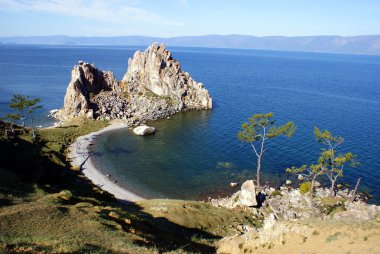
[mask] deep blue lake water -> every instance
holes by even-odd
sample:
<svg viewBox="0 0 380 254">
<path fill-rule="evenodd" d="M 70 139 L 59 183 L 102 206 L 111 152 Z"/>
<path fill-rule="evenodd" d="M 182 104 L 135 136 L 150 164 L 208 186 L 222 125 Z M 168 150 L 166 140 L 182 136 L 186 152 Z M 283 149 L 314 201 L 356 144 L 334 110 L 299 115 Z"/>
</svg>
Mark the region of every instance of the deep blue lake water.
<svg viewBox="0 0 380 254">
<path fill-rule="evenodd" d="M 276 184 L 288 178 L 284 172 L 286 167 L 314 163 L 318 156 L 321 147 L 313 138 L 313 127 L 317 126 L 344 137 L 346 142 L 340 147 L 342 152 L 353 151 L 362 165 L 355 169 L 346 168 L 345 175 L 339 182 L 354 185 L 358 177 L 362 177 L 361 189 L 376 195 L 372 202 L 380 203 L 380 164 L 379 160 L 380 146 L 380 56 L 352 55 L 230 49 L 180 48 L 170 48 L 174 57 L 181 62 L 183 70 L 189 72 L 196 81 L 203 82 L 213 97 L 215 108 L 211 111 L 197 111 L 178 114 L 170 119 L 150 123 L 159 129 L 154 136 L 138 137 L 131 134 L 130 130 L 119 130 L 108 133 L 99 138 L 95 150 L 95 162 L 101 170 L 109 172 L 120 184 L 146 197 L 161 197 L 197 199 L 227 189 L 230 182 L 240 182 L 255 175 L 255 158 L 249 146 L 240 143 L 236 137 L 242 123 L 254 113 L 273 111 L 278 125 L 292 119 L 299 129 L 291 139 L 281 138 L 270 141 L 263 163 L 263 180 Z M 144 51 L 144 47 L 88 46 L 38 46 L 0 45 L 0 113 L 5 115 L 11 94 L 18 93 L 42 98 L 44 109 L 40 113 L 39 124 L 49 125 L 52 121 L 45 116 L 48 110 L 61 107 L 73 66 L 80 60 L 94 63 L 100 69 L 113 71 L 120 80 L 126 71 L 128 59 L 137 48 Z"/>
</svg>

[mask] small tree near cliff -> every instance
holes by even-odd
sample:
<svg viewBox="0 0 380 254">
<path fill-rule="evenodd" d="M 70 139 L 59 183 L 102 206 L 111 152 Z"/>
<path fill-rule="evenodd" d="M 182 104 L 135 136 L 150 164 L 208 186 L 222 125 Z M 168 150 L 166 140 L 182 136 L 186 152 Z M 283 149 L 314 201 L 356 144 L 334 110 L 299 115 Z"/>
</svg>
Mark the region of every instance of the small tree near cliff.
<svg viewBox="0 0 380 254">
<path fill-rule="evenodd" d="M 16 122 L 16 121 L 20 120 L 20 115 L 16 114 L 8 114 L 4 117 L 1 117 L 0 120 L 4 122 L 4 132 L 6 139 L 8 139 L 10 134 L 10 133 L 14 134 L 14 126 Z"/>
<path fill-rule="evenodd" d="M 21 126 L 24 127 L 25 125 L 25 121 L 24 123 L 25 117 L 25 110 L 27 107 L 27 102 L 28 98 L 24 96 L 18 94 L 14 94 L 12 98 L 11 97 L 11 102 L 9 105 L 9 107 L 16 110 L 16 113 L 19 117 L 18 121 L 19 119 L 21 122 Z"/>
<path fill-rule="evenodd" d="M 348 164 L 352 167 L 356 167 L 358 164 L 355 160 L 356 155 L 350 152 L 343 154 L 337 154 L 337 148 L 344 142 L 343 138 L 338 136 L 334 136 L 327 130 L 322 131 L 318 128 L 314 126 L 314 135 L 317 141 L 325 146 L 322 150 L 321 155 L 318 160 L 318 164 L 319 164 L 330 181 L 331 185 L 330 190 L 331 196 L 335 196 L 335 190 L 336 184 L 338 177 L 342 177 L 346 165 Z"/>
<path fill-rule="evenodd" d="M 33 114 L 35 110 L 39 109 L 43 106 L 37 104 L 40 103 L 40 98 L 36 98 L 32 99 L 28 96 L 18 95 L 20 94 L 14 94 L 11 100 L 10 107 L 17 110 L 17 113 L 13 115 L 15 115 L 19 116 L 17 120 L 21 120 L 23 128 L 25 125 L 25 114 L 28 114 L 31 122 L 32 134 L 33 139 L 35 139 L 34 122 Z"/>
<path fill-rule="evenodd" d="M 333 136 L 327 129 L 321 132 L 319 128 L 315 127 L 314 130 L 314 135 L 317 141 L 324 144 L 328 148 L 323 148 L 320 156 L 317 163 L 309 166 L 305 165 L 298 168 L 294 167 L 285 169 L 287 173 L 293 173 L 306 178 L 306 180 L 311 182 L 310 195 L 310 207 L 313 207 L 313 203 L 312 201 L 315 183 L 318 177 L 325 174 L 331 182 L 330 192 L 333 197 L 335 194 L 335 187 L 338 177 L 343 176 L 343 172 L 344 168 L 347 163 L 351 163 L 351 166 L 354 167 L 358 164 L 354 159 L 356 156 L 350 152 L 345 154 L 341 154 L 337 155 L 336 148 L 343 143 L 344 139 L 338 136 Z"/>
<path fill-rule="evenodd" d="M 289 138 L 293 135 L 296 130 L 296 126 L 293 122 L 289 122 L 285 124 L 278 127 L 274 126 L 275 122 L 273 118 L 273 114 L 274 113 L 270 112 L 265 114 L 254 114 L 252 117 L 248 118 L 248 121 L 243 123 L 241 127 L 242 129 L 238 134 L 238 139 L 246 143 L 250 144 L 257 158 L 257 177 L 256 181 L 259 191 L 260 189 L 260 183 L 261 163 L 263 155 L 266 150 L 265 146 L 267 140 L 274 138 L 278 136 L 285 136 Z"/>
<path fill-rule="evenodd" d="M 300 175 L 306 180 L 311 182 L 311 186 L 309 192 L 309 205 L 312 209 L 314 207 L 313 202 L 313 196 L 315 183 L 317 178 L 322 175 L 324 174 L 324 170 L 322 166 L 319 164 L 313 164 L 309 166 L 305 165 L 304 165 L 298 168 L 294 167 L 286 169 L 286 172 L 295 174 Z"/>
</svg>

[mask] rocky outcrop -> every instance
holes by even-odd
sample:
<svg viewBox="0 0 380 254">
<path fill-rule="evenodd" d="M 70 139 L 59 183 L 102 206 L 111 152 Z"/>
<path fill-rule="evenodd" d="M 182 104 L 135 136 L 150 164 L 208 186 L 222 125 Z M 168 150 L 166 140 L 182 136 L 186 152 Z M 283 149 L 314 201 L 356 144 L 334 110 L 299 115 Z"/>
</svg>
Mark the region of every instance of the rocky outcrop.
<svg viewBox="0 0 380 254">
<path fill-rule="evenodd" d="M 302 194 L 298 188 L 293 188 L 289 186 L 282 186 L 277 190 L 268 186 L 262 186 L 262 194 L 266 197 L 260 207 L 256 208 L 254 204 L 247 201 L 253 200 L 254 188 L 253 182 L 247 181 L 242 184 L 241 190 L 229 197 L 210 200 L 211 204 L 218 207 L 233 208 L 241 206 L 251 207 L 253 213 L 267 218 L 271 213 L 278 219 L 287 221 L 294 219 L 307 219 L 313 217 L 317 217 L 326 220 L 332 219 L 346 221 L 358 221 L 373 220 L 380 212 L 380 206 L 371 205 L 366 203 L 362 200 L 362 196 L 358 195 L 356 201 L 350 202 L 351 193 L 348 189 L 342 190 L 338 190 L 335 197 L 330 197 L 330 189 L 321 187 L 315 189 L 313 198 L 314 208 L 310 207 L 309 193 Z"/>
<path fill-rule="evenodd" d="M 94 118 L 94 105 L 92 105 L 91 100 L 93 97 L 103 91 L 112 91 L 118 86 L 118 82 L 112 72 L 106 71 L 101 71 L 94 67 L 95 66 L 81 61 L 72 69 L 71 79 L 65 95 L 63 109 L 62 109 L 54 114 L 63 121 L 74 117 L 85 116 L 90 118 Z"/>
<path fill-rule="evenodd" d="M 247 180 L 242 184 L 241 189 L 239 196 L 239 201 L 240 201 L 242 205 L 251 206 L 255 206 L 257 205 L 256 194 L 256 188 L 252 180 Z"/>
<path fill-rule="evenodd" d="M 156 100 L 164 100 L 168 102 L 165 106 L 175 111 L 180 111 L 186 109 L 212 109 L 212 100 L 202 83 L 198 83 L 192 79 L 188 73 L 181 70 L 181 66 L 179 62 L 173 59 L 171 53 L 166 49 L 164 44 L 153 44 L 144 52 L 137 51 L 131 60 L 130 58 L 128 64 L 129 66 L 128 71 L 125 75 L 122 80 L 126 90 L 131 93 L 137 92 L 144 94 L 153 94 Z"/>
<path fill-rule="evenodd" d="M 212 108 L 212 99 L 202 83 L 198 83 L 192 79 L 188 73 L 182 71 L 179 62 L 172 58 L 171 54 L 163 45 L 153 44 L 144 52 L 137 51 L 128 62 L 129 68 L 120 83 L 112 72 L 99 70 L 93 65 L 81 61 L 72 69 L 72 76 L 64 100 L 64 107 L 53 115 L 54 117 L 64 121 L 80 116 L 95 119 L 124 119 L 128 125 L 138 125 L 147 121 L 166 117 L 180 111 L 210 109 Z"/>
</svg>

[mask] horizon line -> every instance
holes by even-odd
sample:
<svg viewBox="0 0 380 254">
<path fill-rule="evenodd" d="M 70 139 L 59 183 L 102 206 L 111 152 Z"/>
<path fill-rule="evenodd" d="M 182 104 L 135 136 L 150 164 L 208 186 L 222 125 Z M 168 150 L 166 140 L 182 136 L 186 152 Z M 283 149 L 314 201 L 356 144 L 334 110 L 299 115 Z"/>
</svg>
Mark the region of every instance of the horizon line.
<svg viewBox="0 0 380 254">
<path fill-rule="evenodd" d="M 167 37 L 163 36 L 145 35 L 67 35 L 63 34 L 47 35 L 16 35 L 4 36 L 0 36 L 0 38 L 25 37 L 88 37 L 86 38 L 93 37 L 100 37 L 104 38 L 121 37 L 134 37 L 157 38 L 162 38 L 167 39 L 171 38 L 190 37 L 195 37 L 218 36 L 241 36 L 261 38 L 274 37 L 285 37 L 289 38 L 300 37 L 340 37 L 344 38 L 351 37 L 377 36 L 380 36 L 380 32 L 379 34 L 369 34 L 347 35 L 337 35 L 339 34 L 329 35 L 324 34 L 316 35 L 267 35 L 263 36 L 244 34 L 214 34 L 194 35 L 172 36 Z"/>
</svg>

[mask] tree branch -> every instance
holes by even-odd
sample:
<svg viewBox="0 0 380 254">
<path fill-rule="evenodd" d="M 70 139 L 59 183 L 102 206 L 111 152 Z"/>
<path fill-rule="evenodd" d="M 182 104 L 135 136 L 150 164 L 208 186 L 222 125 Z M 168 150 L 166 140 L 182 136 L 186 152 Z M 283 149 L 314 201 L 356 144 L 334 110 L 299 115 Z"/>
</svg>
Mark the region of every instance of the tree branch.
<svg viewBox="0 0 380 254">
<path fill-rule="evenodd" d="M 256 148 L 252 142 L 251 145 L 257 157 L 259 157 L 259 155 L 256 149 Z"/>
</svg>

